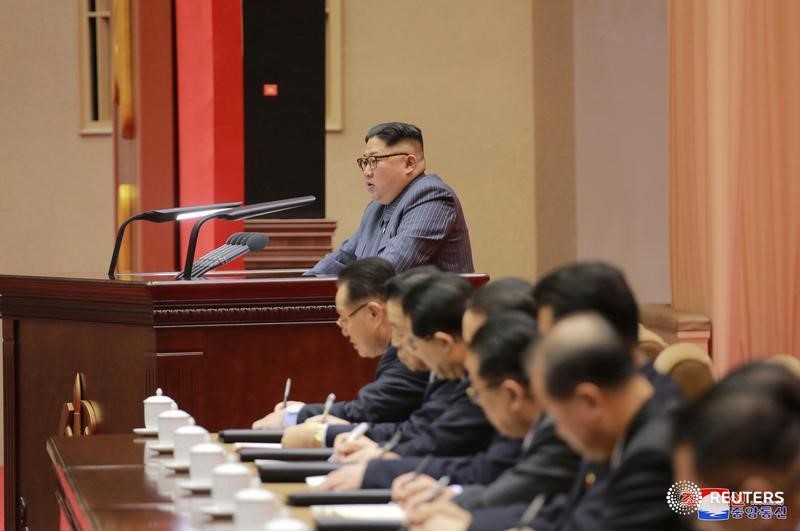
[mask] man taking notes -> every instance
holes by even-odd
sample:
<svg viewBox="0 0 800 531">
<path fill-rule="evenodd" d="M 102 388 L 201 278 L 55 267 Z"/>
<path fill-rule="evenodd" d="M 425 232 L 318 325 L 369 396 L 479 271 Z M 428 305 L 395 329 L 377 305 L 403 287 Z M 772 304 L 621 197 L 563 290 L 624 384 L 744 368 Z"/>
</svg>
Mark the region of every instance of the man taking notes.
<svg viewBox="0 0 800 531">
<path fill-rule="evenodd" d="M 337 417 L 353 423 L 364 421 L 398 421 L 406 419 L 422 402 L 428 383 L 428 373 L 409 370 L 398 358 L 397 349 L 390 345 L 391 333 L 387 315 L 385 285 L 394 275 L 394 269 L 387 261 L 375 257 L 356 261 L 340 271 L 337 283 L 336 306 L 339 317 L 337 321 L 343 335 L 349 339 L 360 356 L 366 358 L 381 357 L 377 368 L 375 380 L 362 388 L 355 400 L 335 403 L 330 412 L 330 421 Z M 254 429 L 283 428 L 283 408 L 280 402 L 275 406 L 275 410 L 253 424 Z M 298 414 L 298 423 L 322 412 L 322 404 L 305 404 Z M 307 426 L 301 429 L 298 425 L 294 436 L 305 439 L 303 432 L 312 429 Z"/>
<path fill-rule="evenodd" d="M 348 264 L 360 258 L 374 256 L 385 258 L 400 272 L 421 265 L 432 264 L 444 271 L 463 273 L 474 271 L 468 230 L 459 201 L 452 189 L 435 174 L 426 174 L 422 134 L 419 128 L 411 124 L 392 122 L 377 125 L 370 129 L 365 138 L 366 144 L 363 155 L 356 161 L 363 175 L 367 190 L 372 198 L 363 215 L 358 230 L 337 249 L 320 260 L 306 275 L 323 275 L 336 274 Z"/>
</svg>

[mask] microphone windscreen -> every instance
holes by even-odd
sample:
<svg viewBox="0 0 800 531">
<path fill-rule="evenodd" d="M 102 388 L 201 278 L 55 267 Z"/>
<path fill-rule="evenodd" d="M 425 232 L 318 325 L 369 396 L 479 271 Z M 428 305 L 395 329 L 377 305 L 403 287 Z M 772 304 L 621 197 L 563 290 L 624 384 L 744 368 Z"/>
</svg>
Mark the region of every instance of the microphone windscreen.
<svg viewBox="0 0 800 531">
<path fill-rule="evenodd" d="M 247 237 L 249 233 L 243 232 L 237 232 L 230 235 L 226 241 L 227 244 L 234 245 L 243 245 L 244 241 Z"/>
<path fill-rule="evenodd" d="M 260 233 L 249 233 L 249 237 L 245 243 L 248 247 L 251 252 L 259 251 L 263 249 L 267 246 L 269 238 L 266 234 Z"/>
</svg>

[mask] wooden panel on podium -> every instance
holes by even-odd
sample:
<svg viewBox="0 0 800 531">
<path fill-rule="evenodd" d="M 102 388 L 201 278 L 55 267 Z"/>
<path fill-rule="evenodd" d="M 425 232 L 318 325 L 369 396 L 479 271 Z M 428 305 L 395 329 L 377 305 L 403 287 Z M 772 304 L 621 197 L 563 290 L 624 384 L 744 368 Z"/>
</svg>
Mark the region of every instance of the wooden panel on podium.
<svg viewBox="0 0 800 531">
<path fill-rule="evenodd" d="M 261 251 L 248 253 L 244 258 L 245 269 L 303 268 L 307 269 L 312 267 L 326 254 L 333 250 L 332 239 L 337 225 L 336 221 L 324 219 L 254 219 L 243 222 L 246 232 L 260 232 L 269 236 L 269 242 L 266 248 Z"/>
<path fill-rule="evenodd" d="M 358 389 L 373 378 L 376 361 L 359 358 L 336 326 L 334 278 L 268 278 L 276 273 L 254 271 L 240 274 L 229 273 L 189 282 L 172 280 L 170 275 L 148 275 L 115 280 L 96 278 L 49 278 L 0 275 L 0 314 L 3 326 L 6 528 L 54 529 L 57 525 L 56 487 L 44 448 L 47 438 L 57 434 L 62 411 L 81 408 L 81 400 L 87 401 L 97 416 L 95 433 L 127 433 L 143 424 L 142 400 L 160 387 L 209 431 L 248 426 L 281 399 L 286 376 L 293 377 L 292 399 L 320 403 L 330 391 L 343 399 L 354 397 Z M 484 275 L 468 275 L 476 285 L 489 279 Z M 76 375 L 82 375 L 83 386 L 76 398 Z"/>
</svg>

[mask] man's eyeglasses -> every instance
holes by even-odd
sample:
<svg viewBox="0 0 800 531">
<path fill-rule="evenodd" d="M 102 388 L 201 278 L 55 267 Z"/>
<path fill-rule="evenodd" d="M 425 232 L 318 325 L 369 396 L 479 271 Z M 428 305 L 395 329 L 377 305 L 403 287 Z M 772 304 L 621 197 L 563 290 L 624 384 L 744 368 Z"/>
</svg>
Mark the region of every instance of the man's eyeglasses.
<svg viewBox="0 0 800 531">
<path fill-rule="evenodd" d="M 409 153 L 395 153 L 391 154 L 363 157 L 357 158 L 356 161 L 359 168 L 360 168 L 363 172 L 368 164 L 371 169 L 376 169 L 379 160 L 390 157 L 402 155 L 405 156 L 409 155 Z"/>
<path fill-rule="evenodd" d="M 344 328 L 352 317 L 362 309 L 368 305 L 369 301 L 364 303 L 351 312 L 345 317 L 339 317 L 336 322 L 336 323 L 340 328 Z"/>
<path fill-rule="evenodd" d="M 498 380 L 493 382 L 488 383 L 480 390 L 475 387 L 471 385 L 466 389 L 466 393 L 468 397 L 472 403 L 478 405 L 479 403 L 481 393 L 489 389 L 497 387 L 504 381 L 502 380 Z"/>
</svg>

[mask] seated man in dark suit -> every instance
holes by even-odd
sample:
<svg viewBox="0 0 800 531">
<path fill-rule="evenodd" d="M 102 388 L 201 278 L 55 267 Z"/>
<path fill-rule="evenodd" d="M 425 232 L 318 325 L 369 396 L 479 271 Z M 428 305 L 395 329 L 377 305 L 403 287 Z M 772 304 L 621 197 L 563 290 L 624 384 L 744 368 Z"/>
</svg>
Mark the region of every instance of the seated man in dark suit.
<svg viewBox="0 0 800 531">
<path fill-rule="evenodd" d="M 466 391 L 470 384 L 464 365 L 466 346 L 461 336 L 461 320 L 470 290 L 469 283 L 455 275 L 443 274 L 413 287 L 404 298 L 403 307 L 410 315 L 416 354 L 431 370 L 434 376 L 422 405 L 407 421 L 400 423 L 384 423 L 371 425 L 365 436 L 347 443 L 346 431 L 354 427 L 328 426 L 330 431 L 342 433 L 337 440 L 336 449 L 345 462 L 355 462 L 354 467 L 344 467 L 331 474 L 323 488 L 336 489 L 351 488 L 352 476 L 358 476 L 356 486 L 360 484 L 367 461 L 382 454 L 376 445 L 389 439 L 398 431 L 402 433 L 401 443 L 395 448 L 398 455 L 467 455 L 485 449 L 494 435 L 494 431 L 480 408 L 470 401 Z M 343 486 L 342 478 L 347 478 L 347 486 Z"/>
<path fill-rule="evenodd" d="M 332 417 L 340 418 L 348 422 L 377 421 L 394 421 L 406 419 L 420 405 L 428 383 L 429 376 L 427 372 L 412 372 L 399 359 L 395 348 L 389 345 L 391 332 L 387 317 L 385 285 L 394 275 L 394 270 L 390 263 L 380 258 L 368 258 L 352 263 L 340 272 L 337 283 L 336 304 L 340 317 L 337 322 L 344 336 L 349 339 L 360 356 L 366 358 L 380 357 L 374 381 L 364 386 L 354 400 L 334 403 L 330 412 Z M 283 408 L 279 402 L 274 411 L 252 425 L 255 429 L 283 427 Z M 318 404 L 305 404 L 298 414 L 298 423 L 321 412 L 322 406 Z M 305 437 L 306 428 L 297 427 L 296 437 L 300 439 Z"/>
<path fill-rule="evenodd" d="M 669 377 L 655 371 L 652 361 L 638 353 L 639 326 L 639 316 L 638 305 L 632 290 L 628 284 L 622 271 L 606 263 L 586 261 L 569 264 L 556 268 L 538 280 L 533 292 L 539 329 L 544 334 L 560 319 L 579 312 L 597 312 L 612 325 L 618 335 L 630 348 L 637 366 L 654 386 L 660 399 L 665 401 L 678 402 L 682 400 L 679 389 Z"/>
<path fill-rule="evenodd" d="M 754 529 L 794 531 L 800 524 L 800 379 L 785 367 L 762 362 L 744 366 L 731 373 L 697 401 L 686 405 L 677 415 L 674 432 L 674 460 L 677 480 L 690 481 L 701 487 L 714 486 L 752 494 L 751 502 L 739 507 L 730 507 L 726 519 L 707 522 L 707 529 L 749 530 Z M 769 494 L 774 506 L 764 498 Z M 755 492 L 760 493 L 756 502 Z M 681 503 L 679 498 L 672 503 Z"/>
<path fill-rule="evenodd" d="M 421 265 L 432 264 L 444 271 L 463 273 L 474 271 L 468 228 L 458 198 L 451 188 L 436 174 L 427 174 L 422 134 L 419 128 L 411 124 L 394 122 L 376 125 L 368 131 L 365 139 L 366 145 L 363 156 L 356 161 L 363 174 L 367 191 L 373 198 L 364 212 L 358 231 L 335 250 L 321 259 L 306 275 L 321 275 L 336 274 L 348 263 L 363 257 L 380 256 L 392 263 L 399 272 Z"/>
<path fill-rule="evenodd" d="M 685 525 L 666 503 L 666 494 L 672 483 L 669 408 L 655 398 L 654 388 L 636 368 L 628 347 L 609 324 L 596 314 L 577 314 L 560 320 L 535 350 L 531 367 L 534 396 L 543 403 L 545 409 L 555 422 L 558 433 L 584 457 L 584 471 L 593 463 L 607 463 L 607 471 L 591 483 L 580 473 L 569 495 L 557 498 L 534 519 L 521 525 L 539 531 L 549 530 L 668 531 L 686 529 Z M 524 505 L 482 510 L 470 514 L 441 502 L 416 507 L 410 513 L 411 529 L 504 529 L 516 527 L 525 509 Z"/>
<path fill-rule="evenodd" d="M 438 457 L 431 460 L 426 468 L 426 475 L 438 478 L 448 474 L 452 482 L 464 485 L 487 484 L 492 482 L 503 472 L 518 462 L 524 433 L 511 437 L 498 433 L 485 451 L 470 456 Z M 489 317 L 506 312 L 519 312 L 534 317 L 534 304 L 531 292 L 533 286 L 525 280 L 514 278 L 505 278 L 490 283 L 474 291 L 468 300 L 462 321 L 462 336 L 467 345 Z M 423 459 L 416 457 L 405 457 L 400 459 L 371 460 L 368 464 L 363 479 L 353 484 L 353 488 L 389 488 L 397 476 L 416 469 Z M 410 329 L 410 318 L 402 313 L 402 300 L 389 300 L 390 322 L 394 311 L 400 333 L 412 336 Z"/>
<path fill-rule="evenodd" d="M 535 321 L 529 316 L 520 312 L 506 312 L 489 318 L 477 332 L 471 342 L 466 364 L 472 383 L 472 398 L 479 404 L 498 431 L 510 437 L 524 438 L 521 452 L 515 465 L 502 473 L 495 481 L 487 485 L 454 485 L 445 490 L 443 498 L 454 496 L 453 502 L 468 510 L 523 502 L 543 493 L 546 499 L 567 491 L 574 481 L 580 459 L 556 434 L 552 419 L 542 414 L 541 406 L 531 396 L 526 368 L 526 354 L 532 343 L 538 339 Z M 437 481 L 432 476 L 409 473 L 399 477 L 392 483 L 393 498 L 404 507 L 412 507 L 429 498 L 437 487 Z"/>
<path fill-rule="evenodd" d="M 398 402 L 403 405 L 387 415 L 385 411 L 375 409 L 374 405 L 365 406 L 365 411 L 373 414 L 361 417 L 356 416 L 348 417 L 335 404 L 326 420 L 326 424 L 340 424 L 347 425 L 358 422 L 396 422 L 406 420 L 419 406 L 430 381 L 430 374 L 426 365 L 415 356 L 413 347 L 405 338 L 402 327 L 405 322 L 399 322 L 393 313 L 400 300 L 401 296 L 414 286 L 442 273 L 433 266 L 424 266 L 389 277 L 382 286 L 378 284 L 381 276 L 373 276 L 372 290 L 385 300 L 385 315 L 391 334 L 392 361 L 403 368 L 403 373 L 410 372 L 415 375 L 415 383 L 422 388 L 415 387 L 415 396 L 407 397 L 407 387 L 400 382 L 388 381 L 389 385 L 381 385 L 381 395 L 389 402 Z M 298 423 L 303 423 L 289 430 L 284 442 L 287 447 L 306 447 L 333 446 L 335 437 L 338 433 L 321 426 L 323 421 L 319 414 L 324 410 L 324 404 L 305 405 L 298 415 Z M 392 267 L 389 263 L 381 258 L 374 257 L 361 260 L 355 263 L 380 263 Z M 385 339 L 386 329 L 384 325 L 380 329 L 380 337 Z M 351 338 L 355 332 L 358 336 L 358 328 L 347 332 Z M 344 318 L 340 324 L 347 325 L 350 319 Z M 349 314 L 344 308 L 339 315 Z M 340 275 L 351 268 L 351 263 Z M 350 327 L 342 327 L 344 332 Z M 365 290 L 357 288 L 361 293 Z M 315 439 L 317 433 L 321 434 Z"/>
</svg>

